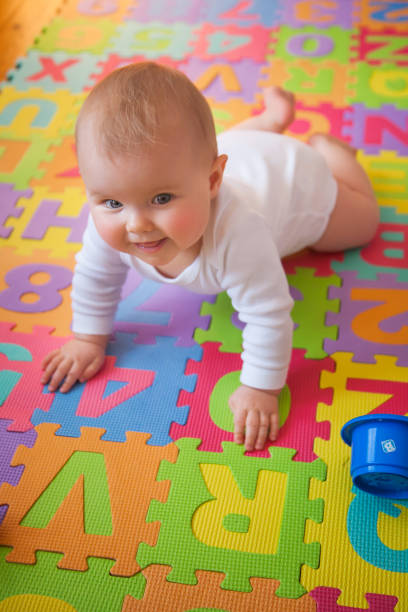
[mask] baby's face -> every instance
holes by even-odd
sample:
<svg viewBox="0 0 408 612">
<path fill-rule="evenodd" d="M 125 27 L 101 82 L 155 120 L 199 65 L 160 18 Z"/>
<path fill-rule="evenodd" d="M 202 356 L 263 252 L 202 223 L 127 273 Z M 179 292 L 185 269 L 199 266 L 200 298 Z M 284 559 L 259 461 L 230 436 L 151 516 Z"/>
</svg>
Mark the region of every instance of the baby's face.
<svg viewBox="0 0 408 612">
<path fill-rule="evenodd" d="M 213 165 L 197 162 L 197 158 L 188 143 L 179 142 L 138 149 L 133 156 L 117 155 L 112 162 L 107 155 L 98 151 L 89 135 L 85 134 L 85 140 L 81 139 L 79 154 L 79 165 L 86 188 L 92 216 L 100 236 L 113 248 L 137 257 L 159 269 L 175 260 L 188 266 L 198 254 L 201 246 L 201 239 L 209 221 L 211 205 L 220 185 L 215 185 Z"/>
</svg>

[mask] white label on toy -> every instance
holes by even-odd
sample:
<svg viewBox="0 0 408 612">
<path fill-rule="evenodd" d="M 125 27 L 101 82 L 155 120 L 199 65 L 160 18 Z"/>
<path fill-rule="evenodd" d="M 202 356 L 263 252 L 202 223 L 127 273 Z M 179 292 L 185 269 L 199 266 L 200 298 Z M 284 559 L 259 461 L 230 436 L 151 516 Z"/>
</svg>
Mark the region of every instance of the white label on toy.
<svg viewBox="0 0 408 612">
<path fill-rule="evenodd" d="M 396 445 L 394 441 L 395 440 L 389 439 L 381 442 L 382 448 L 385 453 L 391 453 L 396 451 Z"/>
</svg>

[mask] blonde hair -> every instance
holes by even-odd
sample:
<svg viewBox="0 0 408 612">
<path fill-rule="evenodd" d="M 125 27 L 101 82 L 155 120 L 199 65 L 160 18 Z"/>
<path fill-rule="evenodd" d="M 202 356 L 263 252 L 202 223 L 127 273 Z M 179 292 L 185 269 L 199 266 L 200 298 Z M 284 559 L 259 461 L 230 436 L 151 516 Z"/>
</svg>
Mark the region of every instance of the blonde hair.
<svg viewBox="0 0 408 612">
<path fill-rule="evenodd" d="M 140 62 L 115 70 L 93 88 L 84 103 L 78 117 L 76 129 L 77 149 L 80 138 L 81 123 L 91 115 L 94 122 L 94 131 L 97 143 L 110 156 L 115 153 L 132 154 L 138 145 L 153 145 L 160 141 L 160 130 L 167 121 L 179 118 L 180 126 L 180 139 L 193 130 L 192 134 L 199 147 L 206 147 L 213 160 L 217 155 L 217 144 L 213 117 L 206 99 L 190 80 L 181 72 L 153 62 Z"/>
</svg>

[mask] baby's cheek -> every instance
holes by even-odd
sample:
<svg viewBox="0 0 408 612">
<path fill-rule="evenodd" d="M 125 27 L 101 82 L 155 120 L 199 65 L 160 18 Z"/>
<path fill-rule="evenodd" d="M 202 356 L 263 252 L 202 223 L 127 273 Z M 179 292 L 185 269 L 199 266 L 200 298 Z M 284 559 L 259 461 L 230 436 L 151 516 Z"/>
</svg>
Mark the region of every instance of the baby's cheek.
<svg viewBox="0 0 408 612">
<path fill-rule="evenodd" d="M 104 241 L 114 248 L 119 248 L 116 246 L 117 236 L 115 230 L 115 226 L 111 223 L 110 223 L 100 215 L 96 214 L 92 214 L 93 219 L 98 233 Z"/>
<path fill-rule="evenodd" d="M 174 219 L 172 219 L 171 224 L 172 230 L 177 233 L 185 233 L 195 225 L 195 216 L 190 214 L 191 215 L 185 215 L 179 216 Z"/>
<path fill-rule="evenodd" d="M 181 237 L 196 240 L 203 235 L 206 225 L 206 218 L 197 211 L 192 210 L 178 216 L 172 220 L 172 229 L 174 233 Z"/>
</svg>

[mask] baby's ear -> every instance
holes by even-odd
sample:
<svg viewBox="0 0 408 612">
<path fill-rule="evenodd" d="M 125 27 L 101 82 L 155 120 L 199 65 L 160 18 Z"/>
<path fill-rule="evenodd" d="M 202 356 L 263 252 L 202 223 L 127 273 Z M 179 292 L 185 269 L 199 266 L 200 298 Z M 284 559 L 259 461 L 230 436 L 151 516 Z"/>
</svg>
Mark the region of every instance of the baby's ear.
<svg viewBox="0 0 408 612">
<path fill-rule="evenodd" d="M 228 157 L 224 154 L 220 155 L 215 159 L 211 168 L 210 179 L 210 193 L 212 199 L 217 195 L 222 182 L 223 174 Z"/>
</svg>

